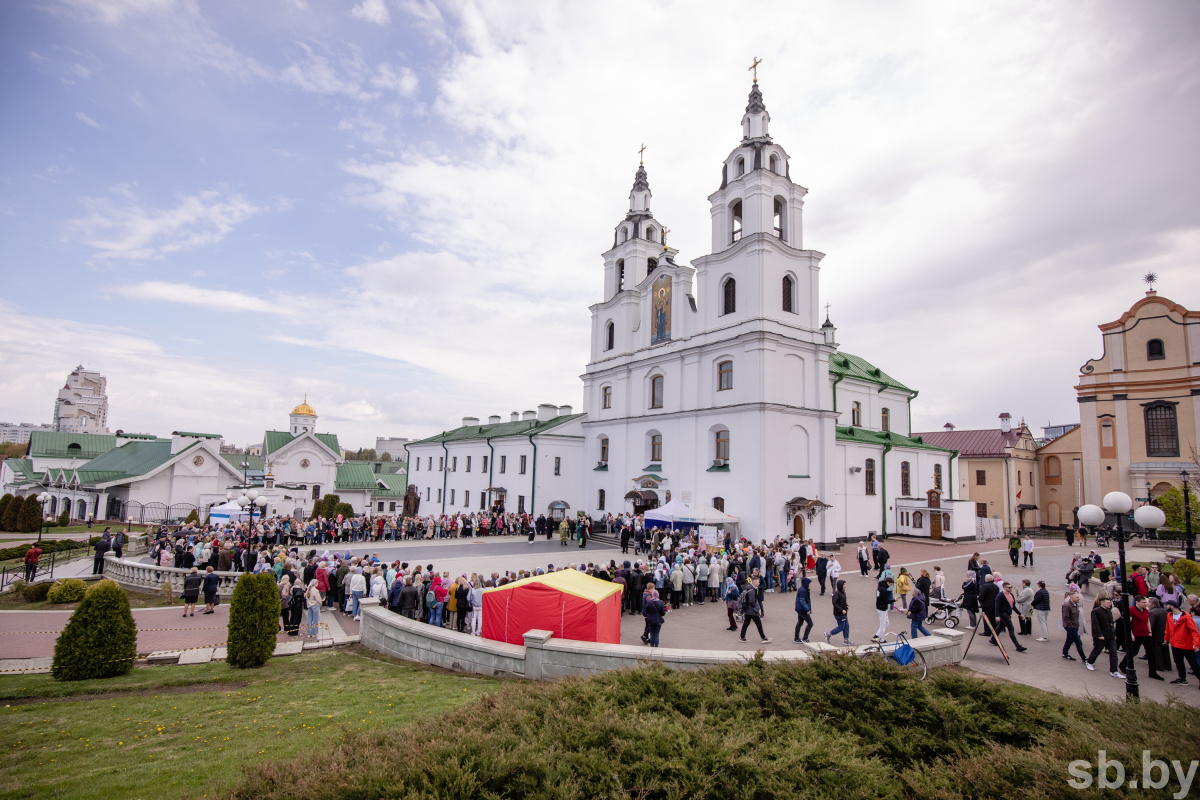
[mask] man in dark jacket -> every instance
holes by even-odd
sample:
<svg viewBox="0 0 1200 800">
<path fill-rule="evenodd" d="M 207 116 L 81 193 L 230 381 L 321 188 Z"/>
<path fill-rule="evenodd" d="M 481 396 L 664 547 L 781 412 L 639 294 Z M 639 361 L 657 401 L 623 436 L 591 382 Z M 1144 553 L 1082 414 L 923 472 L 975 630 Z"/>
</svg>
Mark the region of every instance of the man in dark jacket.
<svg viewBox="0 0 1200 800">
<path fill-rule="evenodd" d="M 1049 632 L 1048 621 L 1050 606 L 1050 596 L 1044 581 L 1038 581 L 1038 589 L 1034 594 L 1032 602 L 1032 609 L 1035 611 L 1039 624 L 1041 635 L 1036 641 L 1047 641 Z"/>
<path fill-rule="evenodd" d="M 833 633 L 841 632 L 844 640 L 843 646 L 852 646 L 849 636 L 848 613 L 848 603 L 845 591 L 845 581 L 838 579 L 832 593 L 832 601 L 833 613 L 837 626 L 825 634 L 825 639 L 828 644 Z"/>
<path fill-rule="evenodd" d="M 881 544 L 879 548 L 875 551 L 875 556 L 877 560 L 876 566 L 878 570 L 877 579 L 881 576 L 883 571 L 889 563 L 890 555 L 886 548 Z"/>
<path fill-rule="evenodd" d="M 1148 621 L 1151 640 L 1153 644 L 1148 647 L 1147 652 L 1148 667 L 1152 676 L 1157 675 L 1159 670 L 1170 670 L 1170 661 L 1165 636 L 1167 617 L 1168 613 L 1162 604 L 1158 597 L 1149 597 L 1148 602 Z"/>
<path fill-rule="evenodd" d="M 643 604 L 643 614 L 646 620 L 647 631 L 642 640 L 651 647 L 658 647 L 661 627 L 665 618 L 666 609 L 664 604 L 656 595 L 652 595 Z"/>
<path fill-rule="evenodd" d="M 747 641 L 745 635 L 752 620 L 764 644 L 771 641 L 765 634 L 761 621 L 763 610 L 759 598 L 761 590 L 760 588 L 761 582 L 757 576 L 753 578 L 750 586 L 739 600 L 740 606 L 743 611 L 744 617 L 739 639 L 743 642 Z"/>
<path fill-rule="evenodd" d="M 1078 652 L 1081 660 L 1086 660 L 1083 652 L 1082 643 L 1078 632 L 1080 621 L 1080 596 L 1078 592 L 1072 592 L 1062 605 L 1061 610 L 1062 625 L 1067 637 L 1062 650 L 1062 658 L 1068 660 L 1076 660 L 1069 653 L 1070 648 L 1073 643 Z"/>
<path fill-rule="evenodd" d="M 828 572 L 828 558 L 822 553 L 817 558 L 815 564 L 815 569 L 820 589 L 820 595 L 824 597 L 826 590 L 826 579 Z"/>
<path fill-rule="evenodd" d="M 105 554 L 110 550 L 110 536 L 106 531 L 96 543 L 94 547 L 95 555 L 94 559 L 93 574 L 103 575 L 104 560 Z"/>
<path fill-rule="evenodd" d="M 1094 671 L 1093 665 L 1101 652 L 1107 651 L 1109 656 L 1110 676 L 1124 679 L 1125 675 L 1119 672 L 1111 607 L 1111 601 L 1107 596 L 1102 596 L 1091 612 L 1091 633 L 1093 641 L 1093 648 L 1085 662 L 1087 669 Z"/>
<path fill-rule="evenodd" d="M 924 627 L 923 623 L 927 616 L 924 595 L 917 591 L 912 597 L 907 615 L 911 621 L 910 632 L 910 639 L 916 639 L 921 632 L 928 637 L 932 634 Z"/>
<path fill-rule="evenodd" d="M 803 577 L 796 593 L 795 608 L 797 616 L 797 623 L 795 627 L 794 638 L 794 643 L 807 643 L 809 635 L 813 626 L 813 621 L 811 617 L 811 603 L 810 590 L 811 578 Z M 801 636 L 801 624 L 807 625 Z"/>
<path fill-rule="evenodd" d="M 996 614 L 996 600 L 999 593 L 999 590 L 994 581 L 993 577 L 990 573 L 984 578 L 984 582 L 979 597 L 979 602 L 982 612 L 991 624 L 991 629 L 988 634 L 993 634 L 992 643 L 996 643 L 994 637 L 995 629 L 997 625 Z"/>
<path fill-rule="evenodd" d="M 1017 652 L 1023 652 L 1028 649 L 1019 643 L 1016 637 L 1012 616 L 1015 602 L 1008 591 L 998 591 L 995 601 L 995 610 L 996 630 L 997 636 L 1007 629 L 1011 641 Z"/>
<path fill-rule="evenodd" d="M 417 619 L 420 612 L 421 598 L 421 590 L 414 585 L 412 577 L 405 577 L 403 587 L 400 592 L 397 603 L 398 610 L 401 615 L 413 619 Z"/>
</svg>

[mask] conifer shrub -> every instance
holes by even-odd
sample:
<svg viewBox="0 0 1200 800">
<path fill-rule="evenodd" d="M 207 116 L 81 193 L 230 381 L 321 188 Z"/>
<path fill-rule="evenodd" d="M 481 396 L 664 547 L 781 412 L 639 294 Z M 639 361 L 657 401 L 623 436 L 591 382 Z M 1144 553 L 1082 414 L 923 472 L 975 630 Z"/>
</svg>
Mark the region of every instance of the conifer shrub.
<svg viewBox="0 0 1200 800">
<path fill-rule="evenodd" d="M 186 517 L 184 521 L 185 525 L 189 523 L 199 523 L 199 515 L 197 509 L 193 508 Z"/>
<path fill-rule="evenodd" d="M 46 580 L 42 582 L 32 583 L 26 584 L 21 590 L 22 597 L 28 602 L 41 602 L 46 601 L 52 584 Z"/>
<path fill-rule="evenodd" d="M 106 579 L 98 582 L 86 591 L 80 604 L 73 614 L 56 642 L 51 672 L 55 680 L 80 680 L 111 677 L 128 673 L 132 668 L 136 655 L 137 628 L 125 593 L 113 580 Z"/>
<path fill-rule="evenodd" d="M 85 582 L 79 579 L 66 579 L 59 581 L 55 581 L 49 588 L 46 598 L 49 602 L 58 604 L 78 602 L 84 597 L 87 589 Z"/>
<path fill-rule="evenodd" d="M 279 595 L 273 571 L 243 576 L 237 583 L 232 595 L 227 644 L 227 663 L 234 668 L 255 668 L 264 665 L 274 652 L 280 609 Z"/>
<path fill-rule="evenodd" d="M 20 532 L 31 533 L 39 531 L 41 524 L 41 517 L 42 505 L 37 499 L 35 495 L 30 495 L 24 499 L 20 513 L 17 530 Z"/>
<path fill-rule="evenodd" d="M 351 504 L 342 502 L 340 502 L 335 506 L 333 514 L 334 518 L 340 514 L 343 518 L 355 517 L 355 513 Z"/>
<path fill-rule="evenodd" d="M 0 526 L 4 531 L 13 532 L 19 532 L 20 517 L 24 504 L 23 498 L 15 495 L 6 507 L 2 518 L 0 518 Z"/>
<path fill-rule="evenodd" d="M 13 494 L 4 494 L 0 499 L 0 530 L 4 530 L 2 521 L 7 510 L 13 499 Z"/>
<path fill-rule="evenodd" d="M 64 509 L 57 519 L 57 523 L 58 527 L 68 527 L 70 524 L 70 514 L 68 509 Z"/>
</svg>

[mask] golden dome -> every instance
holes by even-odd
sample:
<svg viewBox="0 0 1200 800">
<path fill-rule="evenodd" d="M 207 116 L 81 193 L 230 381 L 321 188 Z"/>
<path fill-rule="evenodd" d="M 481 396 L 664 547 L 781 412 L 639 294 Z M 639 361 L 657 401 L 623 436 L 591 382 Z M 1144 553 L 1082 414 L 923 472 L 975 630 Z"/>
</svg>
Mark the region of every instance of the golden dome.
<svg viewBox="0 0 1200 800">
<path fill-rule="evenodd" d="M 305 402 L 303 402 L 297 406 L 289 413 L 292 415 L 302 415 L 315 417 L 318 415 L 313 408 Z"/>
</svg>

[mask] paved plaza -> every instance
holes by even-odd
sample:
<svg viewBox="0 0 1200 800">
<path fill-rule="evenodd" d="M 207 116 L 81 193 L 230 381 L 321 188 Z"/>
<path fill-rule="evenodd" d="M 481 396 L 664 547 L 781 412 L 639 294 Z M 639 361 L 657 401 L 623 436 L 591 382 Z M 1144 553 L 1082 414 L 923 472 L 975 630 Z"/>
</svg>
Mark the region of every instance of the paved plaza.
<svg viewBox="0 0 1200 800">
<path fill-rule="evenodd" d="M 1124 697 L 1125 683 L 1109 676 L 1103 656 L 1094 672 L 1060 657 L 1063 638 L 1058 622 L 1067 566 L 1080 547 L 1069 548 L 1064 542 L 1038 541 L 1033 568 L 1011 567 L 1005 540 L 942 545 L 892 538 L 887 541 L 894 572 L 904 565 L 912 571 L 939 565 L 947 576 L 948 594 L 956 597 L 971 554 L 978 550 L 997 572 L 1017 584 L 1023 578 L 1046 581 L 1051 594 L 1050 642 L 1032 641 L 1037 636 L 1019 637 L 1029 650 L 1018 654 L 1009 647 L 1010 663 L 982 635 L 976 639 L 963 666 L 990 676 L 1076 696 L 1115 700 Z M 524 538 L 505 538 L 399 542 L 359 543 L 349 548 L 355 555 L 374 554 L 387 561 L 397 559 L 457 575 L 564 566 L 584 562 L 605 563 L 635 558 L 622 555 L 619 547 L 594 539 L 586 549 L 540 538 L 531 544 Z M 758 647 L 770 651 L 794 649 L 795 594 L 770 592 L 764 594 L 764 629 L 772 641 L 762 645 L 752 625 L 745 645 L 729 630 L 724 602 L 696 604 L 670 612 L 661 630 L 661 646 L 732 651 Z M 178 608 L 136 609 L 139 653 L 217 647 L 225 641 L 229 607 L 226 600 L 213 615 L 181 618 Z M 64 611 L 0 611 L 0 660 L 52 656 L 54 641 L 71 614 Z M 839 552 L 849 601 L 851 641 L 866 644 L 878 627 L 874 606 L 875 578 L 859 576 L 853 548 Z M 1137 662 L 1142 696 L 1162 703 L 1171 697 L 1192 705 L 1200 705 L 1200 692 L 1194 677 L 1186 688 L 1147 679 L 1146 661 Z M 828 593 L 821 598 L 815 579 L 812 642 L 823 641 L 823 634 L 834 625 Z M 322 612 L 323 637 L 355 637 L 360 627 L 347 615 L 326 610 Z M 622 620 L 622 643 L 639 645 L 644 625 L 640 616 L 625 615 Z M 1161 560 L 1162 552 L 1135 548 L 1129 552 L 1129 560 Z M 901 610 L 892 614 L 889 632 L 909 631 L 908 621 Z M 90 558 L 71 563 L 71 572 L 90 575 Z M 1084 599 L 1084 612 L 1089 612 L 1096 585 Z M 1117 557 L 1114 549 L 1099 550 L 1105 560 Z M 970 633 L 965 614 L 958 630 Z M 926 626 L 936 634 L 942 622 Z"/>
</svg>

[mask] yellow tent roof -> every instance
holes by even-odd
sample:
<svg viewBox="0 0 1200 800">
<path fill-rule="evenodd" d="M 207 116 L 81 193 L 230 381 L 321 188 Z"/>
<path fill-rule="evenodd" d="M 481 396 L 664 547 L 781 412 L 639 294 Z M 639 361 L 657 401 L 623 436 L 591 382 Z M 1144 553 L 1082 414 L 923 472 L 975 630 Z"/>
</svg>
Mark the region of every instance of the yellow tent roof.
<svg viewBox="0 0 1200 800">
<path fill-rule="evenodd" d="M 575 569 L 566 569 L 550 573 L 517 580 L 500 587 L 486 589 L 485 592 L 503 591 L 534 583 L 540 584 L 595 602 L 599 602 L 614 593 L 622 591 L 620 584 L 591 577 Z"/>
</svg>

